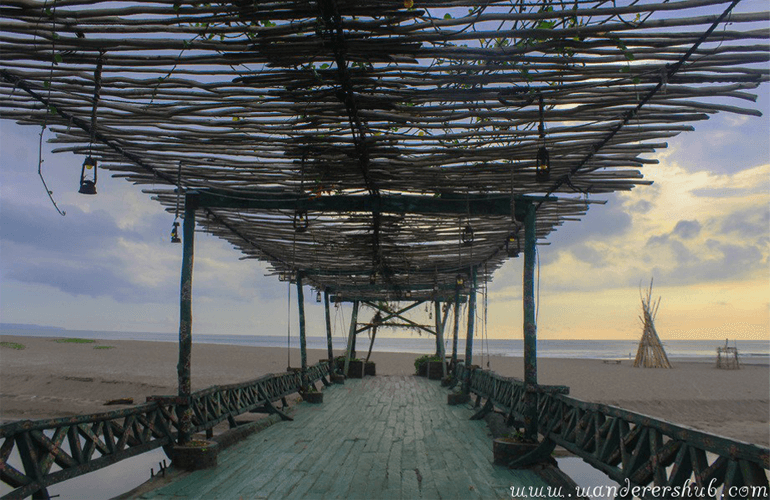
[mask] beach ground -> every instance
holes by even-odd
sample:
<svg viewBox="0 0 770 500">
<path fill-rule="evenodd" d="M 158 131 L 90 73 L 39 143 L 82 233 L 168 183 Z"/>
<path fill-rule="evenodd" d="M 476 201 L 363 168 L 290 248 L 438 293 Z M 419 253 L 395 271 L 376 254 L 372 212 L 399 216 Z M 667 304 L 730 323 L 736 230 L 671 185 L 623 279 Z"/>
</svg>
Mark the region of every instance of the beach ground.
<svg viewBox="0 0 770 500">
<path fill-rule="evenodd" d="M 587 401 L 609 404 L 730 438 L 767 447 L 770 443 L 770 369 L 767 364 L 745 365 L 741 370 L 719 370 L 710 362 L 672 360 L 674 368 L 669 370 L 633 368 L 629 359 L 617 364 L 606 364 L 602 360 L 542 358 L 538 360 L 539 383 L 570 386 L 570 396 Z M 106 411 L 120 406 L 104 406 L 105 401 L 132 397 L 135 403 L 144 402 L 146 396 L 176 394 L 178 346 L 174 343 L 115 340 L 99 340 L 94 343 L 62 343 L 53 338 L 16 336 L 0 336 L 0 342 L 21 344 L 25 348 L 0 347 L 0 421 L 59 417 Z M 265 374 L 283 372 L 290 360 L 293 367 L 300 365 L 299 349 L 208 344 L 194 344 L 192 354 L 192 390 L 250 380 Z M 377 375 L 411 375 L 414 371 L 413 361 L 419 354 L 373 352 L 371 360 L 377 362 Z M 486 356 L 473 359 L 475 363 L 506 376 L 523 377 L 523 359 L 510 357 Z M 308 361 L 311 365 L 326 356 L 326 350 L 308 350 Z"/>
</svg>

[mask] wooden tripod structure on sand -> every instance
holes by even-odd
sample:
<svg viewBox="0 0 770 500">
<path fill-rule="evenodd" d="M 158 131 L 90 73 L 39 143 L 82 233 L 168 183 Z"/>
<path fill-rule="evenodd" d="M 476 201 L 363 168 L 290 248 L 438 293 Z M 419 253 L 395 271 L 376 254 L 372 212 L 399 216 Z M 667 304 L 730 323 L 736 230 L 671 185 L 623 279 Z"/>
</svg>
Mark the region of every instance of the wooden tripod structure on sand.
<svg viewBox="0 0 770 500">
<path fill-rule="evenodd" d="M 633 367 L 658 368 L 672 368 L 667 356 L 656 331 L 654 324 L 654 320 L 660 304 L 660 298 L 653 302 L 652 297 L 652 279 L 646 295 L 641 295 L 643 315 L 639 317 L 643 325 L 643 333 L 634 363 Z"/>
</svg>

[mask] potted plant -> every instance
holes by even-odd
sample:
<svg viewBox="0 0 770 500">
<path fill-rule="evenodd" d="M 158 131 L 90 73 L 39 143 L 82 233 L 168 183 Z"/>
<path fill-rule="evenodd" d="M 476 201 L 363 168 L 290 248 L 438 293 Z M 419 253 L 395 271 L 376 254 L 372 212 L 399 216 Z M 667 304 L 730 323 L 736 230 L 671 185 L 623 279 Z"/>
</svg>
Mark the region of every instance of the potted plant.
<svg viewBox="0 0 770 500">
<path fill-rule="evenodd" d="M 300 393 L 303 400 L 309 403 L 314 404 L 318 404 L 323 403 L 323 393 L 319 391 L 312 385 L 304 388 Z"/>
<path fill-rule="evenodd" d="M 219 447 L 217 442 L 208 440 L 194 439 L 182 445 L 174 445 L 172 451 L 172 461 L 175 466 L 183 470 L 190 471 L 212 468 L 216 467 Z"/>
<path fill-rule="evenodd" d="M 440 357 L 433 355 L 425 355 L 415 359 L 414 364 L 417 375 L 425 377 L 429 376 L 429 369 L 430 363 L 438 362 L 442 361 Z M 442 369 L 439 363 L 438 366 L 439 370 Z M 441 378 L 440 376 L 437 378 Z"/>
<path fill-rule="evenodd" d="M 524 455 L 534 450 L 539 444 L 535 441 L 527 438 L 518 430 L 493 440 L 493 449 L 494 463 L 500 465 L 509 465 L 511 461 Z"/>
</svg>

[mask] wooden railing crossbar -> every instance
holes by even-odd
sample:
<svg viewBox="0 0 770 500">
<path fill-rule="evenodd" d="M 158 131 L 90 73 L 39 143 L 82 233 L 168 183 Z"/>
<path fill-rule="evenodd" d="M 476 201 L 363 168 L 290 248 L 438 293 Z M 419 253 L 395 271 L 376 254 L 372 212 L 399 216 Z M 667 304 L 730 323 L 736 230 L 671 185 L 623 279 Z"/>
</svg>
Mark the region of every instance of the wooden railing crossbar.
<svg viewBox="0 0 770 500">
<path fill-rule="evenodd" d="M 175 442 L 179 431 L 179 408 L 185 406 L 188 402 L 178 396 L 149 396 L 146 403 L 108 412 L 53 419 L 17 421 L 0 426 L 0 481 L 14 489 L 1 499 L 21 499 L 40 493 L 53 484 L 108 466 L 120 461 Z M 251 381 L 222 386 L 213 386 L 190 394 L 189 403 L 193 411 L 192 432 L 207 431 L 221 422 L 250 411 L 265 407 L 303 389 L 304 385 L 323 381 L 328 371 L 328 363 L 324 361 L 308 368 L 303 377 L 300 373 L 269 374 Z M 11 464 L 13 451 L 18 453 L 19 463 Z M 52 470 L 55 464 L 61 470 Z"/>
<path fill-rule="evenodd" d="M 493 372 L 477 369 L 470 370 L 460 363 L 454 370 L 458 380 L 469 380 L 469 391 L 477 396 L 477 404 L 483 399 L 508 416 L 509 421 L 519 425 L 524 419 L 525 393 L 535 393 L 537 400 L 538 430 L 543 440 L 561 446 L 603 472 L 622 486 L 638 487 L 643 493 L 641 498 L 653 498 L 665 488 L 706 492 L 707 496 L 721 489 L 722 498 L 767 498 L 769 491 L 770 449 L 716 435 L 608 405 L 582 401 L 568 396 L 568 387 L 539 385 L 528 388 L 521 380 L 501 376 Z"/>
</svg>

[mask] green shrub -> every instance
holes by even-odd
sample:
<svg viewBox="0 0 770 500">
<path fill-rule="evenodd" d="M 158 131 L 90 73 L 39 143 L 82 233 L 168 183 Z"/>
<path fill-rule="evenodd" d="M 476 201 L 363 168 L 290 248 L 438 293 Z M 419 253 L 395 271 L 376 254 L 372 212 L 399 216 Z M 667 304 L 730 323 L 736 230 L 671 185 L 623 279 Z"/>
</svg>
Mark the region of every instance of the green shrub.
<svg viewBox="0 0 770 500">
<path fill-rule="evenodd" d="M 0 342 L 0 347 L 4 347 L 13 349 L 17 350 L 21 350 L 25 349 L 25 345 L 19 343 L 11 342 Z"/>
<path fill-rule="evenodd" d="M 441 362 L 441 357 L 434 355 L 425 355 L 416 359 L 414 362 L 415 370 L 418 375 L 420 371 L 420 367 L 424 364 L 428 362 Z"/>
<path fill-rule="evenodd" d="M 71 343 L 86 344 L 95 343 L 96 341 L 92 339 L 72 338 L 62 338 L 60 339 L 56 339 L 57 344 L 58 343 Z"/>
</svg>

